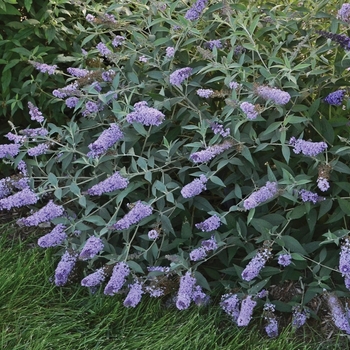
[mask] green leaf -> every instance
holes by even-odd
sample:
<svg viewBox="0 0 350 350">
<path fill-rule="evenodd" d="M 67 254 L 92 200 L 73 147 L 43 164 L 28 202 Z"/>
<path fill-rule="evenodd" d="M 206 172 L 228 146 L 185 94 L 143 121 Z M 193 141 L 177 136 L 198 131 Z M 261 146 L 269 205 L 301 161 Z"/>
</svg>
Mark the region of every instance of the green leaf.
<svg viewBox="0 0 350 350">
<path fill-rule="evenodd" d="M 34 0 L 25 0 L 24 3 L 24 5 L 28 13 L 30 10 L 32 5 L 32 1 Z"/>
<path fill-rule="evenodd" d="M 350 202 L 349 200 L 341 199 L 343 198 L 338 198 L 338 202 L 340 207 L 342 211 L 345 215 L 350 215 Z"/>
<path fill-rule="evenodd" d="M 305 256 L 307 256 L 308 255 L 306 251 L 303 247 L 294 237 L 290 236 L 283 236 L 275 241 L 277 243 L 285 247 L 291 251 L 292 252 L 301 254 Z"/>
<path fill-rule="evenodd" d="M 130 268 L 132 270 L 137 273 L 144 274 L 144 272 L 140 265 L 134 261 L 129 260 L 128 262 L 127 260 L 127 264 Z"/>
</svg>

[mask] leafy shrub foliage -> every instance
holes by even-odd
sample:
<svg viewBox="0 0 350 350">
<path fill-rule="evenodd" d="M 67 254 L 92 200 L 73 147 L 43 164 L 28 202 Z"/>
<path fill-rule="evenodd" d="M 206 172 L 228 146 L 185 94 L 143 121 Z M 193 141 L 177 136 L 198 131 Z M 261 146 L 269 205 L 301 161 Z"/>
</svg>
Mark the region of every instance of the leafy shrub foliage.
<svg viewBox="0 0 350 350">
<path fill-rule="evenodd" d="M 263 307 L 268 336 L 278 335 L 278 312 L 292 312 L 294 327 L 300 327 L 309 315 L 316 317 L 317 310 L 311 305 L 315 297 L 324 294 L 337 327 L 350 333 L 349 319 L 338 297 L 347 295 L 350 287 L 350 265 L 348 218 L 350 211 L 350 172 L 347 86 L 349 59 L 345 33 L 349 25 L 346 3 L 338 14 L 325 6 L 328 2 L 310 2 L 304 7 L 296 2 L 282 5 L 200 0 L 190 4 L 179 1 L 145 1 L 87 5 L 76 2 L 73 13 L 81 13 L 69 32 L 69 57 L 76 57 L 74 67 L 64 68 L 65 56 L 44 65 L 38 60 L 28 64 L 28 69 L 42 72 L 36 82 L 44 91 L 39 98 L 41 109 L 28 97 L 31 126 L 25 130 L 14 127 L 7 137 L 11 143 L 0 146 L 0 155 L 18 169 L 18 175 L 1 180 L 0 209 L 29 206 L 32 211 L 17 221 L 19 225 L 42 227 L 43 234 L 38 243 L 42 247 L 59 247 L 62 258 L 57 267 L 54 280 L 58 287 L 76 279 L 93 291 L 101 284 L 106 295 L 127 292 L 125 307 L 136 307 L 143 293 L 155 297 L 171 295 L 178 309 L 186 309 L 193 302 L 199 305 L 207 303 L 209 294 L 222 296 L 220 305 L 240 327 L 248 325 L 255 307 Z M 55 118 L 72 117 L 67 123 L 61 126 L 46 117 L 46 111 L 53 104 L 62 108 Z M 26 89 L 17 92 L 27 99 Z"/>
</svg>

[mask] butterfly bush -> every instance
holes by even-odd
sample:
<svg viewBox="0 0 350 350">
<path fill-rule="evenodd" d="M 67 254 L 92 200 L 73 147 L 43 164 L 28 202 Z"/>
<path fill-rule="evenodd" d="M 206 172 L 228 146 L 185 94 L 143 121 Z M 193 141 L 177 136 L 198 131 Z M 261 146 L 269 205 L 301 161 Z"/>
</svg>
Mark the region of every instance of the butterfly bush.
<svg viewBox="0 0 350 350">
<path fill-rule="evenodd" d="M 0 209 L 2 214 L 10 210 L 20 229 L 34 229 L 39 247 L 50 249 L 59 261 L 52 280 L 58 287 L 73 282 L 97 291 L 99 285 L 104 294 L 122 298 L 125 307 L 135 307 L 148 297 L 166 299 L 180 310 L 198 306 L 212 307 L 217 300 L 223 312 L 236 326 L 248 326 L 252 317 L 265 319 L 267 336 L 276 337 L 282 325 L 279 316 L 298 328 L 307 322 L 308 310 L 322 318 L 314 306 L 321 295 L 327 300 L 329 314 L 336 327 L 347 333 L 350 326 L 340 296 L 350 288 L 348 228 L 344 219 L 350 215 L 349 197 L 350 151 L 347 90 L 344 82 L 350 79 L 347 60 L 350 38 L 344 33 L 349 23 L 349 3 L 330 5 L 320 1 L 308 11 L 293 4 L 276 7 L 269 3 L 239 2 L 192 1 L 155 3 L 146 11 L 125 0 L 121 12 L 108 0 L 97 9 L 89 3 L 74 2 L 70 6 L 71 19 L 56 22 L 65 27 L 64 36 L 57 26 L 55 38 L 43 37 L 19 57 L 16 66 L 4 63 L 3 85 L 3 109 L 9 124 L 4 125 L 0 152 L 3 174 L 0 184 Z M 7 39 L 5 51 L 17 58 L 18 45 Z M 41 46 L 48 41 L 50 45 L 50 56 Z M 67 12 L 62 3 L 56 8 Z"/>
</svg>

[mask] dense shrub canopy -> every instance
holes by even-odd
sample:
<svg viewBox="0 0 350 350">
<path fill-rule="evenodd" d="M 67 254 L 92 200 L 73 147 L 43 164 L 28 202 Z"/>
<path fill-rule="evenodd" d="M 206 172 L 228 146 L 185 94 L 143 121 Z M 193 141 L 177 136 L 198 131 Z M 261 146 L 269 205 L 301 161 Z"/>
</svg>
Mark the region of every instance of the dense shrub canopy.
<svg viewBox="0 0 350 350">
<path fill-rule="evenodd" d="M 174 295 L 178 309 L 187 309 L 192 301 L 199 305 L 207 302 L 207 294 L 223 295 L 221 306 L 240 327 L 248 324 L 256 304 L 263 306 L 268 323 L 267 333 L 271 336 L 278 334 L 275 310 L 294 313 L 293 325 L 297 327 L 305 322 L 307 312 L 316 313 L 309 305 L 313 298 L 325 292 L 336 326 L 350 333 L 348 319 L 339 326 L 337 317 L 346 317 L 337 296 L 345 296 L 350 285 L 350 261 L 347 217 L 350 213 L 349 191 L 349 139 L 347 86 L 349 61 L 346 31 L 348 27 L 345 4 L 338 14 L 327 12 L 324 2 L 300 6 L 296 3 L 278 5 L 247 2 L 199 0 L 190 4 L 179 1 L 126 1 L 107 5 L 76 2 L 69 13 L 56 4 L 56 12 L 74 16 L 68 25 L 64 16 L 51 41 L 58 45 L 61 30 L 68 38 L 60 47 L 68 51 L 43 62 L 39 49 L 29 54 L 25 69 L 37 75 L 33 80 L 39 89 L 21 87 L 18 92 L 29 104 L 30 128 L 14 128 L 7 136 L 10 143 L 0 146 L 0 157 L 12 161 L 18 175 L 1 180 L 0 209 L 28 206 L 33 210 L 18 221 L 18 225 L 42 227 L 43 235 L 38 242 L 41 247 L 59 247 L 62 257 L 55 274 L 55 283 L 60 286 L 79 278 L 84 286 L 94 289 L 102 283 L 106 295 L 128 290 L 124 305 L 135 307 L 145 292 L 151 296 Z M 282 290 L 292 282 L 295 292 L 278 295 L 276 285 Z M 11 94 L 10 80 L 3 90 Z M 27 17 L 35 12 L 29 4 Z M 17 45 L 15 39 L 6 45 Z M 27 18 L 19 25 L 26 26 Z"/>
</svg>

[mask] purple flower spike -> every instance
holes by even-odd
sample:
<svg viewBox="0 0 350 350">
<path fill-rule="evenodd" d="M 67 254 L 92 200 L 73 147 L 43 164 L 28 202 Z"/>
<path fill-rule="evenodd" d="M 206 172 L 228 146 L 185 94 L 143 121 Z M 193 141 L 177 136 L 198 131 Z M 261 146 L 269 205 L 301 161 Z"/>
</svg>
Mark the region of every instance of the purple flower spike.
<svg viewBox="0 0 350 350">
<path fill-rule="evenodd" d="M 47 204 L 47 205 L 43 207 L 33 214 L 29 216 L 26 218 L 22 218 L 18 220 L 17 219 L 17 224 L 21 226 L 37 226 L 41 223 L 47 222 L 55 218 L 59 217 L 63 215 L 64 211 L 63 207 L 58 205 L 54 204 L 52 200 L 50 200 Z"/>
<path fill-rule="evenodd" d="M 102 267 L 95 272 L 87 276 L 81 281 L 81 285 L 87 287 L 94 287 L 99 285 L 105 280 L 106 276 Z"/>
<path fill-rule="evenodd" d="M 196 227 L 204 232 L 208 232 L 216 230 L 221 224 L 220 218 L 218 216 L 214 215 L 200 223 L 195 224 Z"/>
<path fill-rule="evenodd" d="M 186 272 L 186 274 L 185 275 L 181 277 L 179 290 L 177 295 L 176 306 L 179 310 L 183 310 L 188 308 L 190 305 L 194 288 L 196 283 L 196 279 L 191 276 L 190 272 Z"/>
<path fill-rule="evenodd" d="M 142 294 L 145 292 L 143 292 L 141 284 L 137 282 L 136 282 L 131 285 L 130 284 L 130 289 L 128 294 L 123 304 L 126 307 L 133 307 L 133 308 L 137 306 L 141 300 Z"/>
<path fill-rule="evenodd" d="M 255 108 L 255 105 L 252 104 L 248 102 L 242 102 L 240 105 L 241 110 L 246 114 L 247 119 L 252 120 L 256 119 L 258 115 L 258 113 Z"/>
<path fill-rule="evenodd" d="M 175 48 L 173 47 L 167 47 L 166 50 L 166 57 L 169 58 L 170 58 L 174 57 L 175 53 Z"/>
<path fill-rule="evenodd" d="M 320 190 L 324 192 L 328 190 L 330 187 L 330 185 L 327 179 L 320 177 L 317 180 L 317 185 Z"/>
<path fill-rule="evenodd" d="M 315 204 L 323 198 L 317 195 L 319 194 L 303 189 L 299 191 L 299 195 L 300 195 L 303 202 L 311 202 L 314 204 Z"/>
<path fill-rule="evenodd" d="M 214 91 L 210 89 L 198 89 L 196 92 L 199 97 L 200 95 L 200 97 L 208 99 L 209 98 L 214 94 Z"/>
<path fill-rule="evenodd" d="M 185 17 L 187 20 L 194 21 L 199 19 L 207 4 L 208 0 L 197 0 L 195 4 L 186 12 Z"/>
<path fill-rule="evenodd" d="M 349 286 L 350 270 L 350 241 L 349 237 L 345 237 L 341 247 L 339 263 L 339 270 L 342 274 L 342 276 L 346 278 L 346 284 L 345 282 L 346 288 L 350 290 Z"/>
<path fill-rule="evenodd" d="M 272 100 L 275 104 L 280 105 L 284 105 L 288 103 L 291 97 L 290 94 L 279 89 L 266 86 L 257 86 L 255 90 L 257 94 L 258 95 L 262 98 L 266 100 Z"/>
<path fill-rule="evenodd" d="M 341 330 L 345 331 L 348 334 L 350 334 L 350 326 L 348 318 L 338 298 L 335 294 L 328 294 L 327 297 L 327 301 L 333 321 L 336 327 L 337 327 Z"/>
<path fill-rule="evenodd" d="M 324 142 L 316 142 L 306 141 L 301 139 L 297 139 L 293 136 L 288 143 L 294 147 L 293 151 L 297 154 L 302 153 L 303 155 L 310 156 L 315 156 L 323 152 L 327 149 L 327 144 Z"/>
<path fill-rule="evenodd" d="M 31 120 L 34 120 L 40 123 L 42 123 L 44 120 L 44 118 L 41 111 L 30 102 L 28 102 L 29 113 L 31 117 Z"/>
<path fill-rule="evenodd" d="M 108 49 L 108 48 L 104 43 L 100 42 L 96 47 L 98 51 L 99 51 L 101 55 L 107 57 L 111 54 L 112 54 L 112 51 Z"/>
<path fill-rule="evenodd" d="M 249 295 L 247 298 L 242 301 L 241 306 L 240 312 L 237 321 L 237 325 L 240 326 L 247 326 L 252 318 L 253 310 L 256 305 L 256 301 L 252 300 L 252 297 Z"/>
<path fill-rule="evenodd" d="M 245 200 L 244 201 L 243 205 L 246 210 L 248 210 L 252 209 L 256 207 L 260 204 L 274 197 L 278 192 L 278 187 L 276 182 L 267 182 L 265 186 L 261 187 L 260 189 L 253 193 Z"/>
<path fill-rule="evenodd" d="M 209 161 L 215 157 L 216 156 L 222 153 L 233 146 L 233 144 L 231 140 L 227 140 L 222 143 L 217 145 L 210 146 L 205 149 L 201 151 L 196 152 L 190 155 L 190 159 L 195 163 L 204 163 Z"/>
<path fill-rule="evenodd" d="M 87 154 L 88 157 L 92 157 L 96 158 L 100 156 L 100 155 L 104 153 L 118 141 L 123 137 L 123 134 L 121 130 L 118 125 L 114 123 L 115 124 L 110 124 L 110 127 L 102 132 L 102 133 L 97 140 L 87 146 L 91 150 Z"/>
<path fill-rule="evenodd" d="M 292 260 L 292 256 L 289 254 L 282 254 L 278 256 L 278 264 L 279 264 L 284 267 L 289 266 L 291 264 Z"/>
<path fill-rule="evenodd" d="M 34 147 L 28 149 L 27 152 L 29 156 L 39 156 L 46 153 L 46 152 L 49 148 L 49 145 L 45 143 L 42 143 Z"/>
<path fill-rule="evenodd" d="M 192 68 L 188 67 L 186 67 L 173 71 L 175 72 L 171 73 L 169 78 L 170 80 L 170 84 L 176 86 L 180 86 L 192 73 Z"/>
<path fill-rule="evenodd" d="M 0 210 L 6 209 L 9 210 L 13 208 L 18 208 L 24 206 L 33 204 L 37 203 L 38 199 L 37 195 L 30 189 L 26 188 L 21 191 L 9 196 L 2 199 L 0 199 Z M 19 223 L 17 222 L 24 219 L 21 219 L 16 222 Z"/>
<path fill-rule="evenodd" d="M 157 240 L 155 239 L 159 238 L 159 232 L 157 230 L 153 229 L 154 230 L 150 230 L 148 233 L 148 238 L 151 240 Z"/>
<path fill-rule="evenodd" d="M 207 256 L 207 252 L 202 246 L 191 251 L 189 255 L 191 261 L 198 261 L 203 259 Z"/>
<path fill-rule="evenodd" d="M 104 246 L 101 239 L 97 237 L 91 236 L 86 242 L 86 243 L 79 256 L 79 259 L 84 260 L 92 259 L 95 256 L 102 250 Z"/>
<path fill-rule="evenodd" d="M 297 328 L 298 328 L 302 327 L 305 323 L 307 319 L 308 316 L 306 312 L 301 310 L 301 308 L 299 307 L 295 307 L 291 310 L 293 310 L 292 327 Z"/>
<path fill-rule="evenodd" d="M 261 270 L 265 265 L 266 261 L 268 260 L 271 255 L 271 253 L 269 249 L 262 249 L 264 250 L 258 252 L 256 256 L 251 260 L 243 271 L 242 274 L 242 279 L 246 281 L 250 281 L 259 275 L 259 274 Z"/>
<path fill-rule="evenodd" d="M 122 177 L 119 173 L 120 172 L 115 173 L 105 180 L 93 186 L 89 189 L 87 191 L 88 194 L 91 195 L 99 196 L 103 194 L 103 193 L 107 193 L 112 192 L 116 190 L 123 189 L 127 187 L 129 183 L 128 179 Z"/>
<path fill-rule="evenodd" d="M 148 106 L 147 102 L 143 101 L 142 101 L 135 104 L 134 105 L 134 112 L 129 113 L 126 117 L 127 122 L 131 124 L 132 123 L 137 122 L 143 124 L 141 125 L 149 126 L 151 125 L 158 126 L 163 122 L 165 115 L 161 112 L 154 108 Z"/>
<path fill-rule="evenodd" d="M 130 269 L 127 264 L 123 262 L 119 262 L 114 266 L 111 278 L 110 279 L 104 290 L 104 294 L 106 295 L 110 295 L 111 296 L 117 293 L 123 286 L 126 280 L 126 278 L 129 274 L 130 273 Z"/>
<path fill-rule="evenodd" d="M 331 93 L 324 98 L 324 101 L 329 104 L 332 105 L 337 106 L 341 106 L 346 92 L 346 90 L 338 90 L 336 91 Z"/>
<path fill-rule="evenodd" d="M 58 67 L 57 65 L 48 65 L 48 64 L 31 61 L 29 61 L 34 67 L 36 69 L 43 73 L 48 73 L 49 75 L 53 75 Z"/>
<path fill-rule="evenodd" d="M 206 186 L 207 178 L 206 179 L 205 175 L 201 175 L 199 179 L 196 179 L 191 182 L 183 187 L 181 191 L 181 195 L 185 198 L 190 198 L 200 194 L 202 191 L 206 190 Z"/>
<path fill-rule="evenodd" d="M 349 24 L 350 22 L 350 4 L 348 3 L 344 3 L 341 8 L 338 12 L 337 14 L 337 18 Z"/>
<path fill-rule="evenodd" d="M 59 224 L 55 226 L 55 227 L 51 232 L 38 239 L 38 245 L 43 248 L 53 247 L 58 245 L 62 243 L 67 237 L 66 233 L 65 232 L 66 227 L 62 224 Z"/>
<path fill-rule="evenodd" d="M 240 312 L 239 308 L 240 304 L 240 301 L 236 294 L 230 294 L 224 294 L 221 298 L 220 306 L 228 315 L 232 317 L 234 322 L 237 322 Z"/>
<path fill-rule="evenodd" d="M 55 282 L 56 286 L 62 286 L 66 284 L 68 280 L 68 278 L 74 267 L 77 259 L 77 254 L 66 251 L 62 256 L 62 257 L 55 271 Z"/>
<path fill-rule="evenodd" d="M 3 158 L 14 157 L 19 153 L 21 144 L 3 144 L 5 145 L 0 145 L 0 158 Z"/>
<path fill-rule="evenodd" d="M 117 230 L 123 230 L 128 228 L 134 224 L 138 223 L 139 222 L 146 217 L 151 215 L 153 210 L 151 206 L 149 205 L 144 204 L 140 201 L 138 201 L 130 211 L 121 219 L 115 223 L 112 227 L 116 229 Z"/>
</svg>

